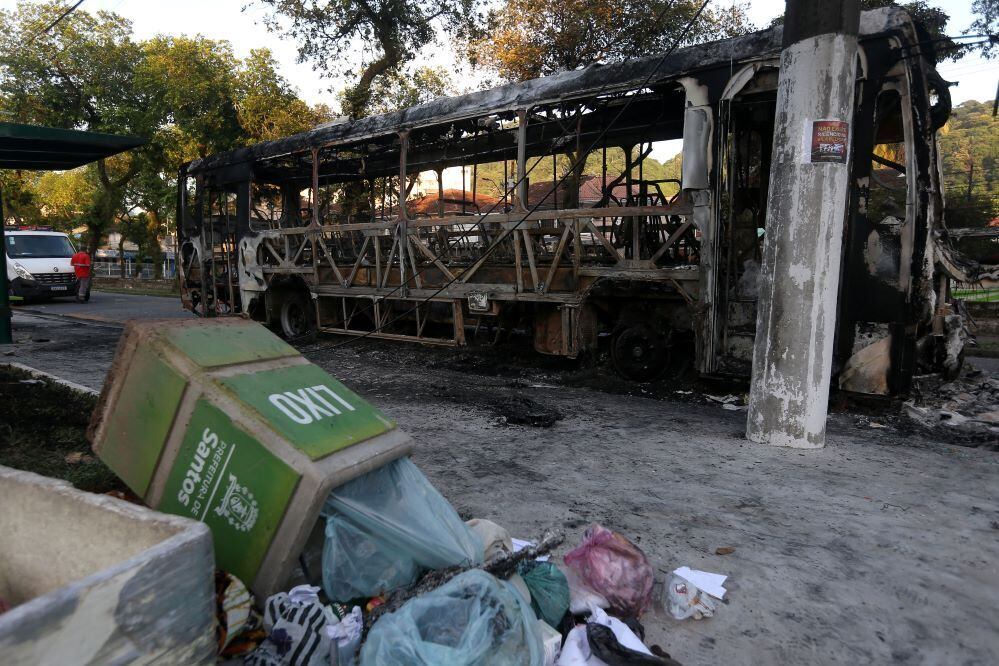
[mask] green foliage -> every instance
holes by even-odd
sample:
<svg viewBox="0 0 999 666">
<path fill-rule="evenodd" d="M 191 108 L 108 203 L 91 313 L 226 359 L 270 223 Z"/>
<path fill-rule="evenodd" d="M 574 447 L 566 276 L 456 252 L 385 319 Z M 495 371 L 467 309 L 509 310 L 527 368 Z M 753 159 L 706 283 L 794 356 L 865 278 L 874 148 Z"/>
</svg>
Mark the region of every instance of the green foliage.
<svg viewBox="0 0 999 666">
<path fill-rule="evenodd" d="M 37 4 L 21 1 L 14 10 L 0 11 L 0 110 L 5 120 L 138 136 L 148 139 L 146 146 L 74 171 L 27 177 L 22 174 L 0 173 L 9 215 L 24 222 L 42 218 L 63 228 L 87 226 L 91 254 L 115 224 L 127 239 L 147 248 L 149 256 L 159 256 L 158 240 L 172 222 L 177 171 L 181 163 L 212 153 L 305 130 L 331 117 L 328 107 L 308 107 L 276 69 L 274 59 L 267 49 L 254 50 L 244 61 L 236 57 L 229 42 L 196 37 L 158 36 L 143 42 L 133 40 L 131 23 L 114 13 L 74 11 L 46 34 L 41 31 L 65 10 L 64 3 L 48 2 Z"/>
<path fill-rule="evenodd" d="M 551 183 L 562 178 L 573 165 L 574 160 L 566 155 L 556 156 L 554 170 L 552 156 L 527 159 L 529 183 Z M 476 168 L 477 182 L 477 193 L 502 198 L 504 191 L 504 172 L 503 161 L 481 164 Z M 651 157 L 647 157 L 642 161 L 641 175 L 644 180 L 651 181 L 672 179 L 679 180 L 680 176 L 681 155 L 678 154 L 665 162 L 661 162 Z M 607 151 L 607 178 L 609 183 L 626 171 L 625 150 L 610 147 Z M 599 178 L 602 173 L 602 155 L 600 150 L 588 154 L 582 174 Z M 516 180 L 516 163 L 508 160 L 506 170 L 507 180 L 511 183 Z M 638 160 L 640 154 L 637 147 L 633 151 L 634 166 L 631 176 L 637 180 L 639 176 Z M 666 195 L 673 195 L 679 188 L 666 186 L 663 190 Z M 467 186 L 471 191 L 471 181 Z"/>
<path fill-rule="evenodd" d="M 0 190 L 2 194 L 3 220 L 0 220 L 0 224 L 12 219 L 17 224 L 37 224 L 41 217 L 40 203 L 35 188 L 38 178 L 37 173 L 22 171 L 6 171 L 0 170 Z"/>
<path fill-rule="evenodd" d="M 969 101 L 955 107 L 948 122 L 938 133 L 938 145 L 942 160 L 946 199 L 946 215 L 948 226 L 955 227 L 985 226 L 991 220 L 999 216 L 999 121 L 991 116 L 992 102 Z"/>
<path fill-rule="evenodd" d="M 332 111 L 324 105 L 312 107 L 300 99 L 291 84 L 277 72 L 277 64 L 269 49 L 253 49 L 236 74 L 238 119 L 243 132 L 254 141 L 270 140 L 301 132 L 333 119 Z"/>
<path fill-rule="evenodd" d="M 973 0 L 971 7 L 972 12 L 976 17 L 965 33 L 992 35 L 992 40 L 980 47 L 983 55 L 987 57 L 993 57 L 999 47 L 999 0 Z"/>
<path fill-rule="evenodd" d="M 271 11 L 266 22 L 270 29 L 288 35 L 298 43 L 299 61 L 312 63 L 316 70 L 331 78 L 340 79 L 347 78 L 356 79 L 354 85 L 348 86 L 344 96 L 344 112 L 354 118 L 370 114 L 374 81 L 380 78 L 391 78 L 393 72 L 402 71 L 420 49 L 434 42 L 441 31 L 454 35 L 468 35 L 475 27 L 479 0 L 457 0 L 449 2 L 434 0 L 257 0 Z"/>
<path fill-rule="evenodd" d="M 597 61 L 618 60 L 664 52 L 678 39 L 680 46 L 743 34 L 752 30 L 744 4 L 735 4 L 719 9 L 707 8 L 693 24 L 689 32 L 682 32 L 702 4 L 696 0 L 506 0 L 488 12 L 486 31 L 469 42 L 468 55 L 473 64 L 491 68 L 507 81 L 521 81 L 577 68 Z"/>
<path fill-rule="evenodd" d="M 371 87 L 370 102 L 368 110 L 371 114 L 380 114 L 421 104 L 456 92 L 448 71 L 441 67 L 420 67 L 409 70 L 394 70 L 375 80 Z M 350 103 L 347 93 L 341 97 L 345 109 Z"/>
</svg>

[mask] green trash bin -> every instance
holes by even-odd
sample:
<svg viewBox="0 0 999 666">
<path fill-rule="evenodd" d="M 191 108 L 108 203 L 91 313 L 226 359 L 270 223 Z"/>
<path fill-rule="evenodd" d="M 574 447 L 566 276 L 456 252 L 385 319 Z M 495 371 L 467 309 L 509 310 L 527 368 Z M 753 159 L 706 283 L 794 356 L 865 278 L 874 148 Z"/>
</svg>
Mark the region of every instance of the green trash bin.
<svg viewBox="0 0 999 666">
<path fill-rule="evenodd" d="M 122 337 L 91 423 L 90 434 L 95 453 L 153 508 L 205 522 L 213 533 L 217 565 L 242 579 L 261 598 L 284 588 L 316 524 L 323 502 L 333 488 L 411 452 L 412 441 L 395 423 L 258 323 L 237 319 L 211 320 L 149 320 L 129 323 Z"/>
</svg>

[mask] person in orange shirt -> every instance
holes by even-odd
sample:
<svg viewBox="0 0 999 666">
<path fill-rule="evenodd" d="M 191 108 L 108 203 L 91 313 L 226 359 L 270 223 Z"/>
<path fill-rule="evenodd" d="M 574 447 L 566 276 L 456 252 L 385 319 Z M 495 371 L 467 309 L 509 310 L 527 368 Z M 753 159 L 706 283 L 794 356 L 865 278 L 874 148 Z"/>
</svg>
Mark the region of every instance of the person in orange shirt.
<svg viewBox="0 0 999 666">
<path fill-rule="evenodd" d="M 91 260 L 87 252 L 81 250 L 73 255 L 71 259 L 71 264 L 74 268 L 76 277 L 78 281 L 77 298 L 78 302 L 87 302 L 90 298 L 90 290 Z"/>
</svg>

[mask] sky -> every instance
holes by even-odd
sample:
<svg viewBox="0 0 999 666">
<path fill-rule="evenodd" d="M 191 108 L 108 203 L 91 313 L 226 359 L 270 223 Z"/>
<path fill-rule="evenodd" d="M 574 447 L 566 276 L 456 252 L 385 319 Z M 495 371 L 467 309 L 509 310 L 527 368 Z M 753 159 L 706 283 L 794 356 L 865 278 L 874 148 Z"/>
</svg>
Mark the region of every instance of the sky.
<svg viewBox="0 0 999 666">
<path fill-rule="evenodd" d="M 137 38 L 147 38 L 157 34 L 200 34 L 213 39 L 224 39 L 231 42 L 237 55 L 246 56 L 251 49 L 265 46 L 273 52 L 280 66 L 281 73 L 297 88 L 300 95 L 310 103 L 324 102 L 336 107 L 336 99 L 330 88 L 342 88 L 341 82 L 324 79 L 308 64 L 298 64 L 296 46 L 293 41 L 268 31 L 261 21 L 266 10 L 254 0 L 85 0 L 80 8 L 91 11 L 108 10 L 116 12 L 132 21 Z M 950 90 L 955 104 L 971 99 L 986 100 L 994 97 L 999 76 L 999 60 L 990 63 L 978 56 L 968 56 L 955 63 L 948 62 L 937 68 L 945 79 L 959 83 Z M 929 2 L 950 14 L 949 34 L 958 34 L 973 21 L 970 11 L 971 0 L 937 0 Z M 761 29 L 784 10 L 784 0 L 755 0 L 750 3 L 749 17 Z M 421 54 L 422 63 L 445 66 L 450 72 L 463 69 L 449 48 L 434 47 Z M 474 89 L 481 78 L 466 69 L 457 78 L 464 82 L 464 87 Z M 11 9 L 17 5 L 16 0 L 0 0 L 0 8 Z M 730 4 L 732 0 L 715 0 L 715 4 Z"/>
</svg>

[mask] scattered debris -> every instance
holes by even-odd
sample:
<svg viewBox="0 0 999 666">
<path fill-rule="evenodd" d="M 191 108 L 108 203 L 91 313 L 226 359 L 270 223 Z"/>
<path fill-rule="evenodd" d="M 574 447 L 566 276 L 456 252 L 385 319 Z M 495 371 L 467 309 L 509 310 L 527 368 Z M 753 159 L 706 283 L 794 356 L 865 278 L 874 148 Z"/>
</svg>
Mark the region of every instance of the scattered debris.
<svg viewBox="0 0 999 666">
<path fill-rule="evenodd" d="M 552 407 L 522 396 L 509 396 L 490 406 L 496 415 L 505 419 L 506 423 L 516 425 L 525 425 L 539 427 L 551 427 L 557 422 L 563 419 L 564 415 L 558 410 Z"/>
<path fill-rule="evenodd" d="M 686 566 L 673 570 L 673 574 L 679 576 L 684 579 L 693 584 L 710 595 L 719 599 L 723 599 L 726 593 L 726 591 L 723 585 L 728 576 L 692 569 Z"/>
<path fill-rule="evenodd" d="M 727 395 L 723 396 L 717 396 L 709 394 L 704 394 L 704 397 L 711 401 L 723 404 L 737 404 L 740 400 L 739 396 L 732 394 Z"/>
<path fill-rule="evenodd" d="M 999 379 L 968 367 L 958 378 L 952 381 L 946 381 L 939 375 L 924 375 L 915 377 L 913 383 L 912 398 L 903 404 L 903 413 L 914 423 L 933 434 L 954 443 L 969 446 L 979 446 L 999 451 Z"/>
<path fill-rule="evenodd" d="M 234 576 L 224 571 L 217 569 L 215 574 L 217 651 L 220 656 L 227 657 L 241 656 L 253 650 L 267 636 L 262 627 L 252 636 L 247 636 L 259 622 L 259 615 L 253 611 L 253 600 L 244 583 Z"/>
<path fill-rule="evenodd" d="M 697 620 L 713 616 L 718 604 L 706 593 L 699 589 L 694 584 L 675 574 L 670 577 L 666 587 L 667 598 L 665 605 L 670 615 L 677 620 L 681 620 L 691 617 Z"/>
<path fill-rule="evenodd" d="M 89 463 L 94 461 L 94 457 L 86 453 L 77 451 L 78 452 L 71 452 L 66 455 L 64 459 L 67 464 L 74 464 Z"/>
</svg>

